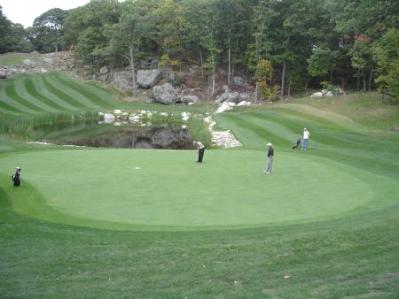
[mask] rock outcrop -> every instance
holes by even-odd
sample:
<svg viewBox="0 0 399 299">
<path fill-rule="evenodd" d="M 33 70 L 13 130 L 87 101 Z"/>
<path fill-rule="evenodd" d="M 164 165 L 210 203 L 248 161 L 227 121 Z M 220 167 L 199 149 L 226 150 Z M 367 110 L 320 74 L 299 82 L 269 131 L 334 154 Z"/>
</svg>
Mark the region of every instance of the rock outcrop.
<svg viewBox="0 0 399 299">
<path fill-rule="evenodd" d="M 209 116 L 203 120 L 207 123 L 212 136 L 212 143 L 220 147 L 225 148 L 230 148 L 239 147 L 243 145 L 236 139 L 234 135 L 230 130 L 222 131 L 216 131 L 213 129 L 216 124 L 216 122 L 211 118 L 213 117 Z"/>
<path fill-rule="evenodd" d="M 179 101 L 179 97 L 176 89 L 169 83 L 165 83 L 162 85 L 160 85 L 153 87 L 152 91 L 155 102 L 161 103 L 164 104 L 174 104 Z"/>
<path fill-rule="evenodd" d="M 147 89 L 151 88 L 156 85 L 159 81 L 161 77 L 161 71 L 157 69 L 153 69 L 149 70 L 139 70 L 137 73 L 137 84 L 142 88 Z"/>
</svg>

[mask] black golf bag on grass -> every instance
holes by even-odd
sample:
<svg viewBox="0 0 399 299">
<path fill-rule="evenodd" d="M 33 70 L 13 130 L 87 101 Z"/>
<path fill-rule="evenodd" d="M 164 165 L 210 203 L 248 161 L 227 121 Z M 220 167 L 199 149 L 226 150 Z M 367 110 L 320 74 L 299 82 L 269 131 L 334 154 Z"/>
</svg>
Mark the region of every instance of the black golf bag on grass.
<svg viewBox="0 0 399 299">
<path fill-rule="evenodd" d="M 301 138 L 299 138 L 296 142 L 296 144 L 292 146 L 292 149 L 298 149 L 300 146 L 301 142 Z"/>
<path fill-rule="evenodd" d="M 21 169 L 17 169 L 15 173 L 11 177 L 13 184 L 14 187 L 16 187 L 20 186 L 21 182 L 21 176 L 20 171 L 21 173 Z"/>
</svg>

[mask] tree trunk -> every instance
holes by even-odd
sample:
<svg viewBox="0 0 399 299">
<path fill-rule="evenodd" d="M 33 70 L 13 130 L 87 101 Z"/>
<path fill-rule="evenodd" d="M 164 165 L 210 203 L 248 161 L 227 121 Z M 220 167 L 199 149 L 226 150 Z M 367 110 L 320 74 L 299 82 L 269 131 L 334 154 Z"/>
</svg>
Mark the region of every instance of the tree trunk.
<svg viewBox="0 0 399 299">
<path fill-rule="evenodd" d="M 305 84 L 304 89 L 305 93 L 306 93 L 308 89 L 308 85 L 309 81 L 307 78 L 305 81 Z"/>
<path fill-rule="evenodd" d="M 214 96 L 215 92 L 216 76 L 216 74 L 215 65 L 213 65 L 212 76 L 212 96 Z"/>
<path fill-rule="evenodd" d="M 255 102 L 257 105 L 258 101 L 258 81 L 256 81 L 255 90 Z"/>
<path fill-rule="evenodd" d="M 287 95 L 289 99 L 291 95 L 291 81 L 290 79 L 288 86 L 288 94 Z"/>
<path fill-rule="evenodd" d="M 357 91 L 360 91 L 360 74 L 358 71 L 356 78 L 357 76 Z"/>
<path fill-rule="evenodd" d="M 201 76 L 204 77 L 204 73 L 203 62 L 203 54 L 201 49 L 199 53 L 200 55 L 200 62 Z"/>
<path fill-rule="evenodd" d="M 281 84 L 280 97 L 283 98 L 284 96 L 285 83 L 286 69 L 286 62 L 284 62 L 283 65 L 282 75 Z"/>
<path fill-rule="evenodd" d="M 373 71 L 374 71 L 372 67 L 370 70 L 368 82 L 368 90 L 371 91 L 372 91 L 372 87 L 373 75 Z"/>
<path fill-rule="evenodd" d="M 367 84 L 365 75 L 363 75 L 363 92 L 366 92 L 367 90 Z"/>
<path fill-rule="evenodd" d="M 135 71 L 135 67 L 133 51 L 133 47 L 131 44 L 129 47 L 129 61 L 132 75 L 133 91 L 133 95 L 136 96 L 137 94 L 136 77 Z"/>
<path fill-rule="evenodd" d="M 231 83 L 231 49 L 229 46 L 228 53 L 228 78 L 227 83 L 229 87 Z"/>
<path fill-rule="evenodd" d="M 330 73 L 330 83 L 332 86 L 333 82 L 333 71 L 331 68 Z"/>
</svg>

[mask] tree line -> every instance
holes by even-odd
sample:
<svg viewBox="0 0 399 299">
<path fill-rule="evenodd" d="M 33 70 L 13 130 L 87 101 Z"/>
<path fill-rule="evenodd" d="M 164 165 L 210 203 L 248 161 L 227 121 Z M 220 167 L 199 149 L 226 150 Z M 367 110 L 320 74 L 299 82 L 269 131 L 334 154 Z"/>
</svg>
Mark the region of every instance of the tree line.
<svg viewBox="0 0 399 299">
<path fill-rule="evenodd" d="M 61 49 L 72 49 L 78 58 L 96 68 L 106 65 L 113 67 L 130 66 L 134 76 L 138 61 L 151 56 L 158 58 L 160 65 L 180 69 L 189 64 L 198 64 L 203 74 L 210 78 L 211 91 L 215 91 L 216 69 L 224 68 L 229 85 L 236 70 L 245 71 L 251 75 L 257 87 L 265 97 L 277 94 L 284 96 L 323 85 L 329 88 L 334 85 L 347 89 L 369 91 L 378 88 L 384 95 L 399 96 L 399 1 L 393 0 L 128 0 L 121 2 L 114 0 L 93 0 L 87 5 L 67 11 L 52 9 L 38 17 L 31 28 L 27 28 L 23 40 L 34 49 L 41 52 L 55 51 Z M 9 37 L 23 35 L 15 24 L 6 29 Z M 2 17 L 0 21 L 0 34 L 3 27 Z"/>
</svg>

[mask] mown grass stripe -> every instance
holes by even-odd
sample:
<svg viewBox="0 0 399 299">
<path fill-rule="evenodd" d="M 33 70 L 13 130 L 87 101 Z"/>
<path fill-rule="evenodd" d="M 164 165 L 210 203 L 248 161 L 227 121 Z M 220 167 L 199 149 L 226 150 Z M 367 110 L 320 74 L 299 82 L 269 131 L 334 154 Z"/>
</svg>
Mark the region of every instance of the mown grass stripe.
<svg viewBox="0 0 399 299">
<path fill-rule="evenodd" d="M 37 83 L 34 84 L 31 78 L 24 78 L 23 82 L 26 90 L 32 98 L 33 98 L 37 101 L 41 102 L 50 107 L 56 110 L 60 111 L 71 110 L 67 108 L 58 104 L 54 101 L 40 93 L 37 89 Z"/>
<path fill-rule="evenodd" d="M 297 130 L 293 130 L 286 126 L 284 122 L 287 120 L 279 116 L 274 113 L 272 113 L 265 115 L 254 111 L 246 115 L 245 118 L 248 121 L 252 122 L 252 123 L 266 128 L 275 135 L 279 136 L 281 139 L 285 139 L 288 142 L 292 142 L 297 139 L 299 134 L 294 132 L 296 131 L 301 132 L 301 128 L 297 128 Z"/>
<path fill-rule="evenodd" d="M 27 108 L 30 110 L 38 112 L 45 112 L 46 110 L 30 102 L 18 94 L 16 87 L 14 84 L 8 84 L 5 88 L 5 92 L 8 97 L 14 101 Z"/>
<path fill-rule="evenodd" d="M 259 143 L 258 147 L 255 143 L 253 145 L 256 147 L 264 148 L 265 142 L 267 141 L 271 142 L 275 144 L 283 144 L 285 145 L 290 143 L 285 139 L 280 137 L 280 136 L 258 124 L 256 124 L 250 121 L 245 118 L 245 115 L 235 115 L 231 113 L 230 112 L 229 117 L 233 122 L 236 126 L 247 129 L 248 131 L 252 131 L 255 135 L 257 135 L 260 140 L 259 139 Z M 240 139 L 240 136 L 237 137 Z"/>
<path fill-rule="evenodd" d="M 14 81 L 13 83 L 19 96 L 26 100 L 27 101 L 38 107 L 46 112 L 53 113 L 59 112 L 59 110 L 52 107 L 47 104 L 40 99 L 33 97 L 29 90 L 26 87 L 25 82 L 25 78 L 27 78 L 27 76 L 18 76 Z"/>
<path fill-rule="evenodd" d="M 22 112 L 18 110 L 14 107 L 8 104 L 1 100 L 0 101 L 0 111 L 2 111 L 2 113 L 10 115 L 20 115 Z"/>
<path fill-rule="evenodd" d="M 348 147 L 357 149 L 366 142 L 369 137 L 352 131 L 347 128 L 339 127 L 332 122 L 328 122 L 331 127 L 328 127 L 328 131 L 332 133 L 327 135 L 321 133 L 327 129 L 324 123 L 322 125 L 319 123 L 311 121 L 306 122 L 293 120 L 284 114 L 276 113 L 270 113 L 265 116 L 265 114 L 260 112 L 252 112 L 251 116 L 255 118 L 263 119 L 266 117 L 274 122 L 279 124 L 288 128 L 294 132 L 297 132 L 291 141 L 294 142 L 296 138 L 301 137 L 303 128 L 306 127 L 312 132 L 311 140 L 319 142 L 328 145 L 335 145 L 341 143 L 345 143 Z M 332 134 L 335 130 L 336 134 Z"/>
<path fill-rule="evenodd" d="M 73 81 L 66 77 L 56 73 L 55 78 L 61 82 L 65 85 L 75 90 L 82 95 L 88 99 L 92 102 L 99 106 L 109 106 L 111 105 L 110 101 L 104 100 L 104 97 L 108 96 L 111 97 L 112 95 L 108 93 L 102 94 L 98 94 L 92 90 L 92 86 L 80 84 L 80 83 Z"/>
<path fill-rule="evenodd" d="M 36 109 L 32 109 L 21 103 L 16 99 L 11 97 L 8 93 L 7 95 L 7 89 L 9 93 L 13 90 L 8 90 L 8 87 L 11 83 L 7 82 L 0 91 L 0 94 L 4 103 L 6 103 L 8 106 L 13 107 L 16 111 L 20 111 L 22 113 L 32 113 L 34 114 L 39 113 L 41 112 Z"/>
<path fill-rule="evenodd" d="M 64 80 L 59 80 L 59 76 L 55 75 L 49 78 L 48 77 L 49 83 L 50 82 L 59 89 L 61 89 L 72 97 L 73 97 L 83 105 L 89 110 L 97 110 L 101 108 L 101 106 L 96 103 L 89 98 L 87 97 L 78 90 L 80 87 L 76 85 L 72 84 L 66 84 Z"/>
<path fill-rule="evenodd" d="M 75 108 L 75 110 L 81 108 L 85 109 L 89 109 L 90 107 L 86 105 L 84 105 L 81 101 L 77 100 L 69 94 L 60 89 L 61 88 L 56 87 L 56 85 L 49 81 L 52 79 L 49 77 L 43 77 L 43 82 L 45 86 L 49 91 L 60 99 L 69 104 L 70 106 Z"/>
<path fill-rule="evenodd" d="M 44 81 L 47 77 L 52 76 L 48 74 L 45 74 L 45 75 L 33 77 L 32 80 L 33 83 L 41 94 L 42 94 L 64 108 L 65 111 L 75 111 L 78 109 L 75 105 L 71 105 L 68 101 L 66 101 L 50 91 L 46 85 Z"/>
</svg>

